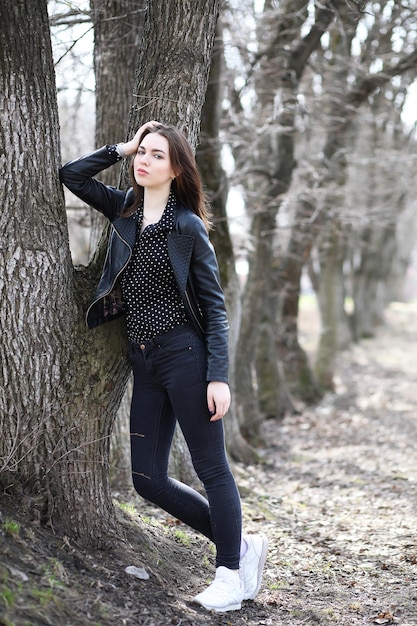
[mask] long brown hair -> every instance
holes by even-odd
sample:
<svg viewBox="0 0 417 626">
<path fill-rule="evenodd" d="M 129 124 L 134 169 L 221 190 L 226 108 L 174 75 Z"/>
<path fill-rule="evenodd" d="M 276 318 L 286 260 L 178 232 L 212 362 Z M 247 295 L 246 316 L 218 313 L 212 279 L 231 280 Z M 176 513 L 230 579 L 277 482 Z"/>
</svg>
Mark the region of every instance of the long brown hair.
<svg viewBox="0 0 417 626">
<path fill-rule="evenodd" d="M 208 232 L 212 226 L 211 215 L 206 196 L 204 192 L 201 177 L 197 167 L 194 154 L 188 141 L 185 136 L 180 130 L 173 126 L 159 124 L 146 129 L 140 138 L 139 145 L 148 133 L 158 133 L 167 139 L 169 146 L 169 155 L 172 168 L 176 176 L 172 182 L 171 187 L 180 203 L 188 208 L 202 219 Z M 127 217 L 136 211 L 144 196 L 144 188 L 135 181 L 132 158 L 129 170 L 134 194 L 134 202 L 123 212 L 122 217 Z"/>
</svg>

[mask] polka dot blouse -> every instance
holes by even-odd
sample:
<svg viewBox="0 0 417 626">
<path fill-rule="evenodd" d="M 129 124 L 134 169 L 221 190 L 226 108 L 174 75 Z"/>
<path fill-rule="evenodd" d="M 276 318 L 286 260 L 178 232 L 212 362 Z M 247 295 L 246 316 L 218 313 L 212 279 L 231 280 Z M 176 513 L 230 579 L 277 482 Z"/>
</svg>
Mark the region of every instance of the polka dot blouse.
<svg viewBox="0 0 417 626">
<path fill-rule="evenodd" d="M 168 256 L 167 233 L 173 230 L 175 223 L 174 211 L 176 204 L 175 195 L 171 192 L 164 212 L 159 222 L 145 227 L 141 234 L 141 230 L 143 219 L 143 206 L 141 204 L 133 217 L 137 223 L 137 236 L 131 259 L 121 278 L 121 284 L 126 310 L 126 321 L 128 338 L 135 343 L 150 339 L 188 321 L 185 309 Z"/>
</svg>

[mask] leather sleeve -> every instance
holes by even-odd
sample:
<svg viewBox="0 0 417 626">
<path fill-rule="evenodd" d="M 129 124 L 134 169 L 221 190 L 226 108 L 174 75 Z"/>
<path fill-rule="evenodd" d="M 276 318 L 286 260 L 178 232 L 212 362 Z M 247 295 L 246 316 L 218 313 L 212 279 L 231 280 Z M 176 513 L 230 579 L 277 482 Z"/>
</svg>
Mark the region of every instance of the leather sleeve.
<svg viewBox="0 0 417 626">
<path fill-rule="evenodd" d="M 218 265 L 215 252 L 203 223 L 196 217 L 193 228 L 194 243 L 190 267 L 190 276 L 195 297 L 202 314 L 208 355 L 208 361 L 207 381 L 215 381 L 228 382 L 228 332 L 229 328 L 224 295 L 220 283 Z"/>
<path fill-rule="evenodd" d="M 86 203 L 102 213 L 112 222 L 122 210 L 126 196 L 126 193 L 111 186 L 107 186 L 93 177 L 114 164 L 119 160 L 116 155 L 110 154 L 106 146 L 96 151 L 85 155 L 64 165 L 59 172 L 61 182 L 75 195 Z"/>
</svg>

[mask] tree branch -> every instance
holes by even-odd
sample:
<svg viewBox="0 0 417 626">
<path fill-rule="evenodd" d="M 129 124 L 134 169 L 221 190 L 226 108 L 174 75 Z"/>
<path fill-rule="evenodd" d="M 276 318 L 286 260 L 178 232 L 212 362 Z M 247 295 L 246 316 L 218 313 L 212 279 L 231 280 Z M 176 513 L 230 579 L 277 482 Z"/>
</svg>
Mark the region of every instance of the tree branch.
<svg viewBox="0 0 417 626">
<path fill-rule="evenodd" d="M 85 23 L 91 22 L 91 14 L 89 11 L 74 10 L 63 13 L 59 13 L 55 14 L 49 16 L 49 22 L 51 27 L 62 26 L 72 26 Z"/>
<path fill-rule="evenodd" d="M 374 74 L 368 74 L 362 78 L 354 89 L 347 95 L 346 104 L 347 107 L 354 107 L 356 108 L 366 100 L 375 90 L 388 82 L 392 77 L 403 74 L 410 69 L 415 69 L 417 66 L 417 48 L 410 53 L 411 54 L 405 56 L 390 68 L 381 71 Z"/>
<path fill-rule="evenodd" d="M 347 4 L 345 0 L 334 0 L 326 3 L 328 6 L 322 8 L 317 12 L 315 22 L 308 33 L 301 39 L 299 44 L 294 50 L 291 55 L 289 63 L 289 69 L 294 71 L 297 80 L 299 80 L 305 68 L 306 63 L 311 55 L 318 47 L 321 37 L 327 30 L 329 25 L 334 18 L 338 10 L 342 5 Z"/>
</svg>

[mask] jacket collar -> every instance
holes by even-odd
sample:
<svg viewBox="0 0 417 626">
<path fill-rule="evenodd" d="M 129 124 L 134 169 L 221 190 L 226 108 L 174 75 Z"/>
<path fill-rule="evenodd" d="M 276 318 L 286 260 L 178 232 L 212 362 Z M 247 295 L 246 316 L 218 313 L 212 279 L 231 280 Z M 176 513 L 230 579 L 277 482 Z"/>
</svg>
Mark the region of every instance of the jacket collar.
<svg viewBox="0 0 417 626">
<path fill-rule="evenodd" d="M 122 240 L 132 249 L 135 245 L 137 233 L 137 219 L 135 219 L 134 214 L 126 218 L 118 217 L 112 223 L 113 228 L 115 229 Z M 175 234 L 180 237 L 182 236 L 179 230 L 178 222 L 180 215 L 184 210 L 182 206 L 177 203 L 174 208 L 174 220 L 173 229 L 170 234 Z"/>
</svg>

